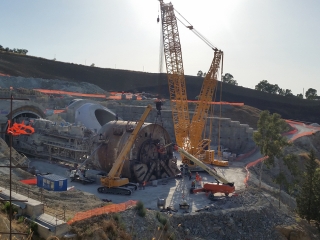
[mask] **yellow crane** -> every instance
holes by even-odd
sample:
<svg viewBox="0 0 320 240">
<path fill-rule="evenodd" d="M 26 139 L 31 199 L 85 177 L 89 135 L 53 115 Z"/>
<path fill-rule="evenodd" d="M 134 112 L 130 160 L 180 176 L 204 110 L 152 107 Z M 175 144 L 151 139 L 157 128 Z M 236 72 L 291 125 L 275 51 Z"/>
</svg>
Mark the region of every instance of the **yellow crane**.
<svg viewBox="0 0 320 240">
<path fill-rule="evenodd" d="M 148 115 L 152 109 L 151 105 L 148 105 L 146 108 L 139 121 L 138 120 L 134 129 L 130 135 L 125 145 L 116 159 L 112 167 L 107 176 L 101 178 L 101 184 L 102 186 L 97 189 L 99 193 L 107 193 L 127 195 L 131 195 L 132 191 L 131 188 L 137 189 L 137 185 L 134 183 L 130 183 L 128 178 L 122 178 L 121 175 L 122 169 L 127 158 L 127 155 L 130 151 L 135 141 L 137 136 Z"/>
<path fill-rule="evenodd" d="M 175 135 L 177 144 L 186 151 L 194 155 L 202 155 L 201 159 L 203 162 L 211 164 L 215 162 L 214 155 L 214 151 L 210 151 L 206 150 L 210 144 L 210 139 L 202 139 L 202 136 L 208 113 L 217 83 L 218 75 L 220 69 L 222 65 L 223 57 L 223 52 L 212 45 L 197 32 L 195 30 L 192 25 L 185 26 L 196 33 L 200 37 L 214 50 L 214 57 L 209 69 L 204 79 L 203 83 L 196 106 L 193 117 L 190 123 L 187 98 L 183 64 L 181 47 L 177 22 L 172 3 L 165 3 L 161 0 L 160 0 L 161 14 L 162 30 L 163 44 L 168 80 L 170 99 L 172 111 Z M 188 158 L 183 157 L 182 162 L 190 166 L 195 164 Z"/>
</svg>

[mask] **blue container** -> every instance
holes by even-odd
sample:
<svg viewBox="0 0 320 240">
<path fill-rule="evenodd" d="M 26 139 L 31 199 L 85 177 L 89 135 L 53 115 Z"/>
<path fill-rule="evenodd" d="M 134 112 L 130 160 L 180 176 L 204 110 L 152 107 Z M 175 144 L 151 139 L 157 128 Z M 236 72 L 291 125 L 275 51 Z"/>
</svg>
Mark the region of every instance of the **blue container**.
<svg viewBox="0 0 320 240">
<path fill-rule="evenodd" d="M 67 189 L 67 178 L 53 174 L 42 175 L 40 174 L 38 175 L 37 176 L 37 186 L 51 191 L 66 191 Z"/>
</svg>

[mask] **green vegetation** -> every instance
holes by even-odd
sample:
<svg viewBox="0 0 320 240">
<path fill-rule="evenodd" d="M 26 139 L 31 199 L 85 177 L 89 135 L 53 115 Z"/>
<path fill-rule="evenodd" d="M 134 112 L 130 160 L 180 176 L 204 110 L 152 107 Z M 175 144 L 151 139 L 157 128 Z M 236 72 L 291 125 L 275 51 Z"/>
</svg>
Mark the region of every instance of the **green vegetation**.
<svg viewBox="0 0 320 240">
<path fill-rule="evenodd" d="M 291 93 L 293 92 L 289 89 L 284 89 L 280 88 L 277 84 L 271 84 L 266 80 L 262 80 L 255 86 L 255 90 L 256 90 L 269 93 L 272 94 L 276 94 L 284 96 L 295 96 Z"/>
<path fill-rule="evenodd" d="M 222 76 L 222 81 L 225 83 L 231 84 L 237 86 L 238 84 L 236 80 L 234 79 L 233 75 L 229 74 L 231 73 L 226 73 L 226 74 Z"/>
<path fill-rule="evenodd" d="M 38 224 L 37 223 L 33 221 L 32 223 L 31 221 L 30 228 L 30 232 L 33 232 L 34 235 L 39 235 L 38 230 Z"/>
<path fill-rule="evenodd" d="M 273 180 L 279 185 L 279 208 L 280 206 L 280 196 L 282 187 L 284 187 L 288 190 L 292 189 L 297 183 L 298 171 L 297 165 L 298 157 L 293 154 L 284 154 L 284 148 L 290 145 L 286 138 L 280 134 L 287 129 L 287 125 L 278 113 L 270 114 L 269 111 L 262 111 L 258 123 L 258 131 L 254 133 L 254 140 L 257 146 L 259 147 L 262 154 L 267 157 L 261 164 L 260 171 L 260 176 L 259 185 L 261 188 L 261 181 L 262 171 L 264 164 L 269 168 L 273 167 L 278 166 L 278 169 Z M 287 180 L 290 176 L 291 181 Z"/>
<path fill-rule="evenodd" d="M 23 223 L 25 218 L 26 217 L 20 216 L 17 221 L 18 224 Z"/>
<path fill-rule="evenodd" d="M 116 222 L 120 229 L 121 228 L 123 230 L 127 229 L 126 228 L 124 221 L 122 220 L 120 214 L 118 213 L 116 213 L 112 215 L 113 220 Z"/>
<path fill-rule="evenodd" d="M 275 94 L 283 96 L 294 96 L 291 90 L 289 89 L 284 89 L 280 88 L 277 84 L 272 84 L 270 83 L 266 80 L 262 80 L 255 86 L 255 90 L 256 90 L 272 94 Z M 310 100 L 314 100 L 318 99 L 317 92 L 318 91 L 312 88 L 310 88 L 306 91 L 305 95 L 306 99 Z M 301 93 L 299 94 L 297 94 L 296 97 L 301 98 L 303 98 L 303 94 Z"/>
<path fill-rule="evenodd" d="M 135 208 L 136 209 L 139 216 L 144 217 L 145 217 L 146 213 L 146 210 L 143 203 L 144 202 L 138 201 Z"/>
<path fill-rule="evenodd" d="M 310 224 L 310 220 L 315 220 L 320 222 L 320 168 L 316 161 L 315 153 L 312 149 L 308 156 L 307 162 L 305 166 L 305 171 L 302 179 L 301 188 L 296 199 L 297 205 L 297 211 L 300 217 L 305 218 Z"/>
<path fill-rule="evenodd" d="M 0 51 L 11 52 L 11 53 L 15 53 L 23 55 L 26 55 L 28 52 L 28 50 L 24 49 L 19 49 L 13 48 L 15 49 L 9 49 L 8 47 L 4 48 L 1 44 L 0 47 Z"/>
<path fill-rule="evenodd" d="M 166 225 L 168 221 L 166 217 L 164 216 L 159 212 L 157 212 L 156 215 L 157 220 L 164 226 Z"/>
<path fill-rule="evenodd" d="M 13 206 L 15 205 L 10 204 L 10 202 L 5 202 L 4 205 L 3 205 L 1 210 L 7 214 L 10 214 L 10 212 L 13 216 L 16 212 L 17 213 L 18 210 L 17 207 Z"/>
<path fill-rule="evenodd" d="M 314 88 L 310 88 L 306 91 L 305 95 L 306 99 L 313 100 L 317 99 L 317 90 L 313 89 Z"/>
</svg>

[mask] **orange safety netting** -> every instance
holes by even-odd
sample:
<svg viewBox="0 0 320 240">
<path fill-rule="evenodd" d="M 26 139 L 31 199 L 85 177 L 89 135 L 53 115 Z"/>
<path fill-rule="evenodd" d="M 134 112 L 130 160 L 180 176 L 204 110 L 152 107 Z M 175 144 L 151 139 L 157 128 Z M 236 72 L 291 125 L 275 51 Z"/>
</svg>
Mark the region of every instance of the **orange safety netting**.
<svg viewBox="0 0 320 240">
<path fill-rule="evenodd" d="M 240 106 L 244 106 L 244 103 L 238 103 L 232 102 L 234 103 L 228 102 L 215 102 L 211 101 L 213 102 L 208 102 L 209 104 L 214 105 L 221 105 L 219 104 L 224 105 Z M 198 100 L 187 100 L 187 102 L 194 103 L 199 102 Z M 177 100 L 171 100 L 174 102 Z"/>
<path fill-rule="evenodd" d="M 35 178 L 31 179 L 29 179 L 21 180 L 19 181 L 25 184 L 32 185 L 36 185 L 37 183 L 37 179 Z"/>
<path fill-rule="evenodd" d="M 93 217 L 94 216 L 100 215 L 108 213 L 125 211 L 127 209 L 135 205 L 136 205 L 137 201 L 131 200 L 128 201 L 123 203 L 115 204 L 108 205 L 103 207 L 94 209 L 84 212 L 79 212 L 75 215 L 73 219 L 69 220 L 67 223 L 70 225 L 75 222 L 78 221 Z"/>
<path fill-rule="evenodd" d="M 0 73 L 0 76 L 9 76 L 11 75 Z"/>
<path fill-rule="evenodd" d="M 247 172 L 246 179 L 245 177 L 244 182 L 246 185 L 247 187 L 247 181 L 249 180 L 250 174 L 249 170 L 247 169 L 249 168 L 256 165 L 257 164 L 263 161 L 269 157 L 266 156 L 264 157 L 263 157 L 248 164 L 247 164 L 245 168 Z"/>
<path fill-rule="evenodd" d="M 8 120 L 8 126 L 9 126 L 7 130 L 7 134 L 10 134 L 14 136 L 24 135 L 28 135 L 33 134 L 35 130 L 34 129 L 32 126 L 26 125 L 25 125 L 23 120 L 22 123 L 14 123 L 11 127 L 11 122 L 12 121 Z"/>
<path fill-rule="evenodd" d="M 87 94 L 75 92 L 62 91 L 58 90 L 39 89 L 33 89 L 33 90 L 48 94 L 60 94 L 64 95 L 79 96 L 87 97 L 100 98 L 106 98 L 106 95 L 104 94 Z"/>
<path fill-rule="evenodd" d="M 314 134 L 314 131 L 309 131 L 311 132 L 303 132 L 299 134 L 294 135 L 289 141 L 290 142 L 291 142 L 301 137 L 310 135 Z"/>
</svg>

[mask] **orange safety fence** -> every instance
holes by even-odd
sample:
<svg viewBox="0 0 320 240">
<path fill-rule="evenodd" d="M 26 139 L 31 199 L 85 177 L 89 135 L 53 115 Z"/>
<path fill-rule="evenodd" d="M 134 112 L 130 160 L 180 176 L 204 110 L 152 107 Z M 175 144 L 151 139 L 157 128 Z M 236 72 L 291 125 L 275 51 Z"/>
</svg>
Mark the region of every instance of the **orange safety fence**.
<svg viewBox="0 0 320 240">
<path fill-rule="evenodd" d="M 33 89 L 33 90 L 44 93 L 49 94 L 60 94 L 64 95 L 79 96 L 85 97 L 102 98 L 106 98 L 106 95 L 104 94 L 89 94 L 74 92 L 63 91 L 57 90 L 40 89 Z"/>
<path fill-rule="evenodd" d="M 244 106 L 244 103 L 239 103 L 231 102 L 233 103 L 229 102 L 215 102 L 211 101 L 213 102 L 209 102 L 209 104 L 214 105 L 221 105 L 219 104 L 224 105 L 240 106 Z M 187 102 L 190 102 L 195 103 L 200 101 L 197 100 L 187 100 Z M 174 102 L 177 100 L 171 100 Z"/>
<path fill-rule="evenodd" d="M 135 205 L 136 205 L 137 201 L 133 200 L 129 200 L 129 201 L 123 203 L 107 205 L 103 207 L 94 209 L 84 212 L 78 212 L 72 219 L 67 222 L 70 225 L 75 222 L 93 217 L 94 216 L 100 215 L 108 213 L 119 212 L 124 211 L 129 208 Z"/>
<path fill-rule="evenodd" d="M 303 122 L 299 122 L 291 120 L 285 120 L 286 122 L 290 124 L 301 125 L 305 125 Z"/>
<path fill-rule="evenodd" d="M 298 134 L 295 135 L 288 141 L 291 142 L 299 138 L 304 136 L 308 136 L 314 134 L 315 132 L 316 131 L 312 131 L 308 132 L 305 132 Z"/>
<path fill-rule="evenodd" d="M 9 76 L 11 75 L 0 73 L 0 76 Z"/>
<path fill-rule="evenodd" d="M 284 136 L 291 135 L 297 133 L 298 130 L 296 129 L 294 129 L 290 131 L 282 134 Z"/>
<path fill-rule="evenodd" d="M 29 179 L 21 180 L 19 181 L 25 184 L 32 185 L 37 185 L 37 179 L 35 178 L 31 179 Z"/>
<path fill-rule="evenodd" d="M 263 161 L 268 158 L 268 156 L 264 156 L 266 157 L 263 157 L 259 159 L 249 163 L 250 164 L 247 164 L 245 168 L 247 172 L 246 178 L 244 180 L 245 185 L 247 186 L 247 183 L 249 179 L 250 175 L 250 173 L 248 169 L 249 168 L 256 165 L 257 164 Z"/>
<path fill-rule="evenodd" d="M 61 113 L 66 111 L 63 109 L 61 110 L 54 110 L 53 113 L 56 114 Z"/>
<path fill-rule="evenodd" d="M 250 164 L 247 164 L 245 168 L 247 172 L 247 174 L 244 180 L 244 182 L 246 185 L 247 187 L 247 183 L 249 179 L 250 175 L 250 173 L 248 169 L 253 166 L 254 166 L 259 163 L 263 161 L 269 157 L 267 156 L 266 156 L 259 159 L 249 163 Z M 290 142 L 292 142 L 297 139 L 301 137 L 311 135 L 315 133 L 315 132 L 320 130 L 320 128 L 318 127 L 314 127 L 310 126 L 315 129 L 312 131 L 305 132 L 298 134 L 294 135 L 289 141 Z"/>
</svg>

